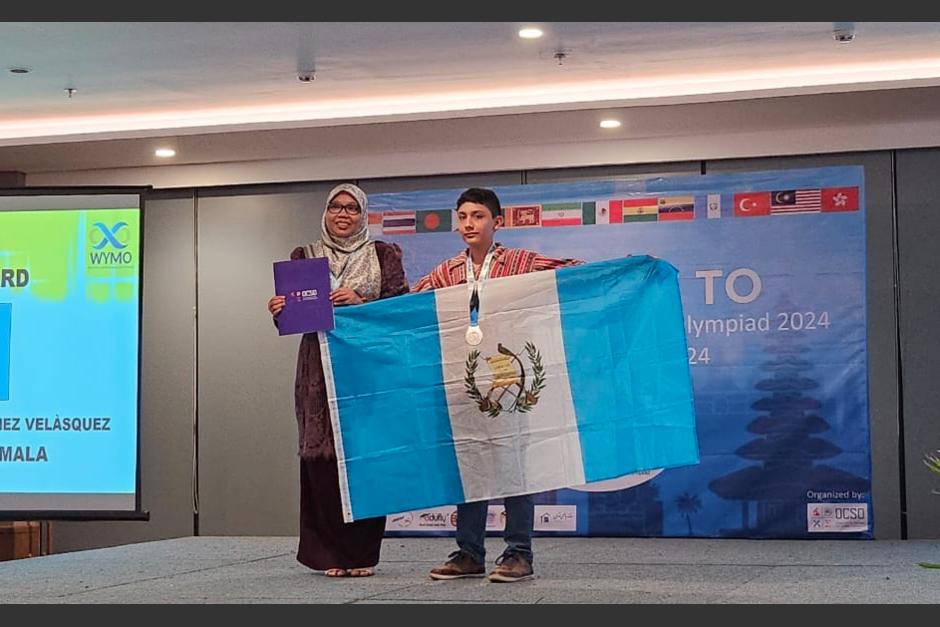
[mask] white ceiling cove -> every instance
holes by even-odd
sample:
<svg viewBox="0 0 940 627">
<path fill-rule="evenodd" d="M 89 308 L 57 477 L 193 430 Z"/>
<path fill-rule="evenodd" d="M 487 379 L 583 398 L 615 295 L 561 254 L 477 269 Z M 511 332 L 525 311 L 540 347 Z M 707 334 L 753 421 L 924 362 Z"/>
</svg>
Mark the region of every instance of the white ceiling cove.
<svg viewBox="0 0 940 627">
<path fill-rule="evenodd" d="M 833 22 L 539 23 L 546 35 L 534 41 L 519 38 L 519 22 L 425 23 L 168 23 L 0 23 L 0 147 L 76 141 L 202 134 L 214 132 L 337 126 L 480 116 L 737 100 L 780 96 L 940 86 L 940 23 L 849 23 L 857 36 L 850 44 L 836 43 Z M 297 80 L 304 73 L 315 80 Z M 22 67 L 29 73 L 9 72 Z"/>
</svg>

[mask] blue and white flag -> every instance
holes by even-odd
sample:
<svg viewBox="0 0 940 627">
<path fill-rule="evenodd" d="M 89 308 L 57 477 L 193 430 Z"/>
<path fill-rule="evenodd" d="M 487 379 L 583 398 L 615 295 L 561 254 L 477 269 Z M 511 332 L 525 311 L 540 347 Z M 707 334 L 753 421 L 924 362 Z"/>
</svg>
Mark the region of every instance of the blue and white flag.
<svg viewBox="0 0 940 627">
<path fill-rule="evenodd" d="M 334 432 L 345 521 L 349 521 L 422 508 L 539 492 L 612 478 L 643 470 L 697 464 L 698 443 L 677 270 L 662 260 L 641 256 L 488 280 L 480 304 L 481 345 L 467 345 L 468 293 L 465 285 L 337 309 L 335 330 L 319 336 Z"/>
</svg>

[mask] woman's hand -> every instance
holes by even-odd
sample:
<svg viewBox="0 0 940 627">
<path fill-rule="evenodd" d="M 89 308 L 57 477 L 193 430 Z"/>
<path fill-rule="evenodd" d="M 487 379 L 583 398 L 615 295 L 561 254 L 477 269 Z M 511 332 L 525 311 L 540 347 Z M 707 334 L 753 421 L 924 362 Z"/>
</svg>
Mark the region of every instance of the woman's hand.
<svg viewBox="0 0 940 627">
<path fill-rule="evenodd" d="M 330 299 L 333 304 L 337 306 L 363 304 L 364 300 L 353 289 L 341 287 L 337 289 L 330 294 Z"/>
<path fill-rule="evenodd" d="M 284 308 L 287 299 L 283 296 L 273 296 L 268 302 L 268 309 L 272 316 L 276 318 Z"/>
</svg>

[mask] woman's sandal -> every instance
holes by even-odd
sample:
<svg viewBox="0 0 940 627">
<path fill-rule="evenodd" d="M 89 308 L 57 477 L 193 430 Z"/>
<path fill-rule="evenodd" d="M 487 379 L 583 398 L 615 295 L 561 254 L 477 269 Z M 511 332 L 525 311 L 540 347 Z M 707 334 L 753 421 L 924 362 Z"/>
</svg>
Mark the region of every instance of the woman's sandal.
<svg viewBox="0 0 940 627">
<path fill-rule="evenodd" d="M 324 575 L 328 577 L 345 577 L 351 574 L 349 570 L 341 568 L 332 568 L 324 571 Z"/>
<path fill-rule="evenodd" d="M 357 568 L 349 569 L 348 574 L 352 577 L 364 577 L 373 576 L 375 573 L 373 568 L 369 567 L 363 568 Z"/>
</svg>

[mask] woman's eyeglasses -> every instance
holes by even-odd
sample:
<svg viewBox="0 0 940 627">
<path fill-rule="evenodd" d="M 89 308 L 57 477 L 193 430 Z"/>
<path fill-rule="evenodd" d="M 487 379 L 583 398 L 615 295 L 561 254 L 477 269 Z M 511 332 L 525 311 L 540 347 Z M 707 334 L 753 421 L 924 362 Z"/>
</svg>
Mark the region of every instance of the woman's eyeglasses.
<svg viewBox="0 0 940 627">
<path fill-rule="evenodd" d="M 358 204 L 346 204 L 328 203 L 327 208 L 328 212 L 335 215 L 340 213 L 343 211 L 350 215 L 358 215 L 361 213 L 361 209 Z"/>
</svg>

